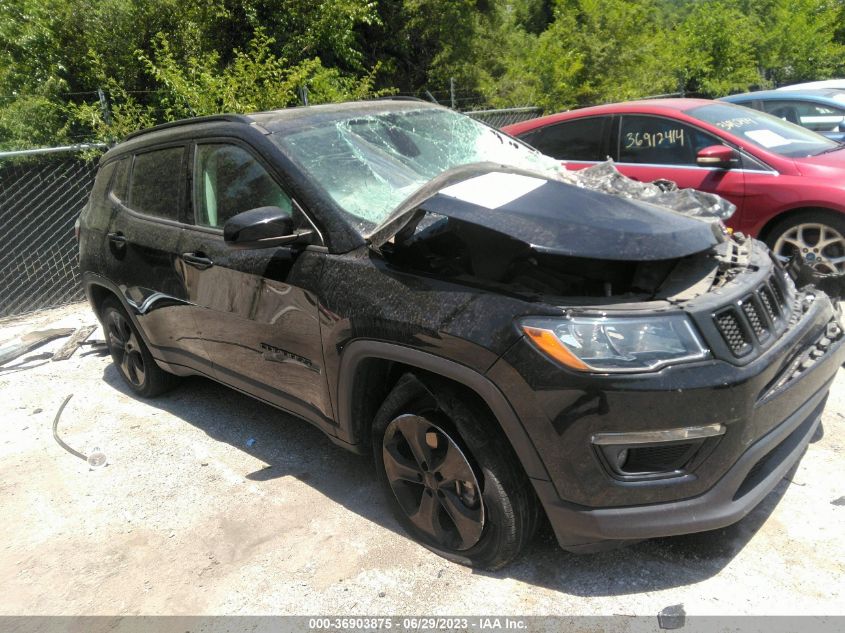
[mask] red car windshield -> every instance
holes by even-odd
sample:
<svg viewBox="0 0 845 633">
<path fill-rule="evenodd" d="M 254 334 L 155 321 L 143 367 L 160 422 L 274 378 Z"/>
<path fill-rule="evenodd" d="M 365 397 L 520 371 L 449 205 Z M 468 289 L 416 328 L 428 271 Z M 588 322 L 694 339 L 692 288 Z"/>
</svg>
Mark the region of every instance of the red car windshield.
<svg viewBox="0 0 845 633">
<path fill-rule="evenodd" d="M 693 108 L 684 112 L 699 120 L 713 125 L 742 139 L 764 150 L 788 157 L 805 157 L 819 154 L 841 147 L 838 143 L 821 135 L 766 113 L 730 104 L 712 104 Z"/>
</svg>

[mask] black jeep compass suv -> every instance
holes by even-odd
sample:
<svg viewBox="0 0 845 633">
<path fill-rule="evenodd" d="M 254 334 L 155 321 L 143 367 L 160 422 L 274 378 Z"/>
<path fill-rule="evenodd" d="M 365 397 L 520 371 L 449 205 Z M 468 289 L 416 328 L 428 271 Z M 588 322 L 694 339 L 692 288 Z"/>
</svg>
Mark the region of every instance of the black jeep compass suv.
<svg viewBox="0 0 845 633">
<path fill-rule="evenodd" d="M 838 314 L 827 296 L 811 287 L 800 289 L 761 243 L 728 233 L 717 216 L 676 210 L 582 186 L 550 160 L 502 133 L 445 108 L 409 100 L 384 100 L 192 119 L 137 132 L 103 156 L 89 202 L 80 217 L 80 259 L 86 293 L 104 327 L 114 361 L 132 391 L 147 398 L 166 391 L 180 375 L 201 374 L 308 420 L 346 449 L 373 455 L 380 481 L 400 523 L 418 542 L 450 559 L 485 568 L 499 568 L 517 555 L 545 514 L 563 548 L 583 552 L 616 542 L 714 529 L 739 520 L 758 504 L 801 456 L 818 424 L 833 377 L 845 358 Z"/>
</svg>

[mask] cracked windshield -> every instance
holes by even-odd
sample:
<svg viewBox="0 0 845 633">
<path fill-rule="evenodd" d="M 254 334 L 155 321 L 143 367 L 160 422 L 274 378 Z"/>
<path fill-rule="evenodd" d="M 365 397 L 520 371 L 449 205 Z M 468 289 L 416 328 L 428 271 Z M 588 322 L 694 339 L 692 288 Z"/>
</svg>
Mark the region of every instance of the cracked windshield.
<svg viewBox="0 0 845 633">
<path fill-rule="evenodd" d="M 450 169 L 478 162 L 492 162 L 535 171 L 557 172 L 561 169 L 556 161 L 469 117 L 445 109 L 427 108 L 422 110 L 394 112 L 345 119 L 286 135 L 273 134 L 271 138 L 309 173 L 314 182 L 320 183 L 331 197 L 351 218 L 357 229 L 366 234 L 386 218 L 400 203 L 433 178 Z"/>
</svg>

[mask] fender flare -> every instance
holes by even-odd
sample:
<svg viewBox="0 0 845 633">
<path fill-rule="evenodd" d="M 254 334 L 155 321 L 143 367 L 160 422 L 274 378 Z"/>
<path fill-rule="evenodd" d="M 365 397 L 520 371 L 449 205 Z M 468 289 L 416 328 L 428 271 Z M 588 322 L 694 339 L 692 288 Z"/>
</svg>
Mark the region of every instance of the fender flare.
<svg viewBox="0 0 845 633">
<path fill-rule="evenodd" d="M 144 343 L 150 351 L 155 362 L 162 368 L 176 375 L 183 376 L 195 374 L 209 375 L 192 368 L 187 367 L 180 363 L 162 358 L 162 351 L 156 346 L 152 345 L 144 329 L 138 321 L 138 309 L 127 298 L 124 292 L 112 281 L 96 273 L 85 271 L 82 275 L 82 285 L 87 299 L 99 322 L 103 326 L 100 313 L 96 308 L 93 287 L 98 287 L 107 291 L 122 305 Z"/>
<path fill-rule="evenodd" d="M 125 295 L 118 286 L 108 279 L 98 274 L 90 272 L 86 272 L 82 274 L 82 285 L 87 299 L 99 321 L 101 316 L 97 310 L 94 296 L 93 287 L 97 286 L 106 290 L 117 299 L 129 316 L 148 348 L 152 348 L 144 330 L 140 326 L 137 319 L 137 311 L 136 307 L 129 303 Z"/>
<path fill-rule="evenodd" d="M 352 401 L 354 377 L 359 364 L 366 359 L 376 359 L 392 361 L 433 373 L 454 381 L 471 390 L 483 400 L 492 412 L 509 441 L 529 478 L 549 481 L 549 476 L 529 436 L 504 395 L 493 382 L 473 369 L 450 360 L 408 347 L 387 342 L 364 339 L 358 339 L 345 346 L 341 358 L 338 382 L 338 405 L 337 410 L 338 436 L 351 444 L 358 444 L 361 438 L 355 436 L 352 415 Z"/>
</svg>

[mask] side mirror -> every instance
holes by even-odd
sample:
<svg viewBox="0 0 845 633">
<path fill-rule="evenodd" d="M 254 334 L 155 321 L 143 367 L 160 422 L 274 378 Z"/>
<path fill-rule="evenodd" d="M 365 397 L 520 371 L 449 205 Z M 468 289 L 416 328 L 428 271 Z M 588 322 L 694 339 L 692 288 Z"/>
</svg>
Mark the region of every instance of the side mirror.
<svg viewBox="0 0 845 633">
<path fill-rule="evenodd" d="M 843 117 L 843 118 L 839 123 L 837 128 L 839 132 L 844 133 L 845 133 L 845 117 Z"/>
<path fill-rule="evenodd" d="M 311 230 L 295 231 L 292 218 L 289 213 L 278 207 L 270 206 L 257 208 L 243 212 L 232 217 L 225 223 L 223 231 L 225 243 L 236 248 L 265 248 L 289 245 L 306 240 L 312 234 Z"/>
<path fill-rule="evenodd" d="M 725 169 L 729 169 L 739 162 L 739 156 L 735 150 L 725 145 L 713 145 L 704 148 L 699 151 L 696 158 L 696 162 L 699 166 L 708 167 L 715 167 Z"/>
</svg>

